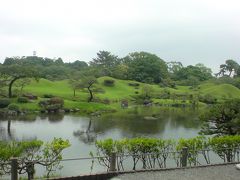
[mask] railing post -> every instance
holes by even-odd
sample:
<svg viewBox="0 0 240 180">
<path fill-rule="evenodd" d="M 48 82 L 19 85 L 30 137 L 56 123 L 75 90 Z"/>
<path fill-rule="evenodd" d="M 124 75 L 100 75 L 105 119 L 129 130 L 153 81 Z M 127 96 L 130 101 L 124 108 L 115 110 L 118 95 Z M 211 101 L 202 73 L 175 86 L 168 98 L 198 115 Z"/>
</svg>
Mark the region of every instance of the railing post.
<svg viewBox="0 0 240 180">
<path fill-rule="evenodd" d="M 11 180 L 18 180 L 18 170 L 17 172 L 18 168 L 18 159 L 14 157 L 12 158 L 11 159 Z"/>
<path fill-rule="evenodd" d="M 182 167 L 186 167 L 187 165 L 188 152 L 188 148 L 187 147 L 183 147 L 182 149 L 181 160 L 181 165 Z"/>
<path fill-rule="evenodd" d="M 108 170 L 112 171 L 116 171 L 116 153 L 112 153 L 110 157 L 110 169 Z"/>
</svg>

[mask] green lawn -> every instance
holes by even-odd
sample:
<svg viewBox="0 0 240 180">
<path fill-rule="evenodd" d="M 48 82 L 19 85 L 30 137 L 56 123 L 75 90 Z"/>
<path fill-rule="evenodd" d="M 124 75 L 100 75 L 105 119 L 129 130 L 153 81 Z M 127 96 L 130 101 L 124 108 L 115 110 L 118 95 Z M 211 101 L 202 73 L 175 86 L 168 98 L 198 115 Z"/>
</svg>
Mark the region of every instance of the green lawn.
<svg viewBox="0 0 240 180">
<path fill-rule="evenodd" d="M 41 79 L 37 82 L 33 80 L 32 80 L 31 84 L 25 87 L 24 90 L 26 92 L 30 92 L 39 96 L 43 96 L 45 94 L 50 94 L 61 97 L 69 99 L 71 98 L 73 93 L 70 86 L 69 85 L 67 81 L 68 80 L 58 81 L 50 81 L 45 79 Z"/>
<path fill-rule="evenodd" d="M 200 93 L 205 94 L 203 95 L 209 94 L 217 98 L 217 99 L 240 98 L 240 90 L 236 87 L 233 86 L 229 84 L 224 84 L 216 85 L 211 83 L 208 83 L 200 85 Z"/>
</svg>

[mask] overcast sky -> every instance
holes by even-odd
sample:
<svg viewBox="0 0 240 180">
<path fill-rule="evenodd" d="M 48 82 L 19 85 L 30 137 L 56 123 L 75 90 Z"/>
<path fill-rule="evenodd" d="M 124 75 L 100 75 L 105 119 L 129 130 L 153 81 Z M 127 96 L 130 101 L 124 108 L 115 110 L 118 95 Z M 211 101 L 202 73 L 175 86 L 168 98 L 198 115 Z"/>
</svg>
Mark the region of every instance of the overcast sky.
<svg viewBox="0 0 240 180">
<path fill-rule="evenodd" d="M 184 65 L 195 64 L 200 62 L 212 68 L 222 63 L 227 59 L 235 59 L 239 64 L 240 54 L 240 0 L 0 0 L 0 62 L 4 61 L 5 57 L 18 56 L 30 56 L 35 49 L 38 56 L 54 58 L 55 57 L 62 57 L 65 62 L 79 60 L 89 61 L 94 58 L 99 50 L 107 50 L 120 57 L 126 56 L 129 52 L 140 51 L 145 51 L 156 54 L 166 61 L 181 61 Z"/>
</svg>

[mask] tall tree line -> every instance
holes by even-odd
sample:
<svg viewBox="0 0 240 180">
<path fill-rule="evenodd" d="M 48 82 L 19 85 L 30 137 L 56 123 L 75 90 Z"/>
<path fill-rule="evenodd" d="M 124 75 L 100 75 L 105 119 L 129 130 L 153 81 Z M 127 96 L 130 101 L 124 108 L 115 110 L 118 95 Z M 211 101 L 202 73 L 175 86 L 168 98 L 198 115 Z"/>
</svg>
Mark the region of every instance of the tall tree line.
<svg viewBox="0 0 240 180">
<path fill-rule="evenodd" d="M 0 94 L 4 86 L 8 86 L 8 97 L 12 96 L 11 90 L 14 83 L 26 78 L 43 78 L 51 80 L 55 80 L 72 79 L 73 82 L 82 78 L 86 79 L 87 77 L 96 78 L 104 76 L 110 76 L 118 79 L 135 80 L 140 82 L 160 84 L 167 86 L 174 84 L 187 85 L 194 86 L 199 84 L 203 81 L 215 78 L 212 75 L 212 70 L 201 63 L 184 67 L 181 62 L 175 61 L 166 62 L 155 54 L 144 52 L 136 52 L 130 53 L 126 56 L 121 58 L 107 51 L 99 51 L 93 59 L 88 63 L 78 60 L 66 63 L 60 58 L 54 59 L 35 56 L 11 57 L 7 57 L 1 65 L 0 63 Z M 218 81 L 222 81 L 225 83 L 231 83 L 239 88 L 240 66 L 236 61 L 230 59 L 225 61 L 225 63 L 220 65 L 220 70 L 216 75 Z"/>
</svg>

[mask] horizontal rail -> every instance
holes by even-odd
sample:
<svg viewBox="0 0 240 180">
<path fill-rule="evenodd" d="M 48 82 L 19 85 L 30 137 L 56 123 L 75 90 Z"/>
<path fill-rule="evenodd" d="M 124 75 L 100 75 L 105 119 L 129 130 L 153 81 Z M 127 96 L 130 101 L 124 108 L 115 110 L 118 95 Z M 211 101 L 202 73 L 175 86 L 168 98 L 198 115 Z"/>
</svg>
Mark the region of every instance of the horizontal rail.
<svg viewBox="0 0 240 180">
<path fill-rule="evenodd" d="M 183 152 L 181 151 L 165 151 L 167 152 L 150 153 L 144 153 L 140 152 L 129 154 L 116 153 L 116 157 L 129 157 L 146 156 L 153 156 L 169 154 L 180 154 Z M 61 162 L 68 161 L 88 160 L 90 160 L 104 158 L 109 158 L 109 156 L 92 156 L 90 157 L 85 157 L 71 158 L 67 158 L 60 160 Z M 28 162 L 35 163 L 40 163 L 49 162 L 47 161 L 41 161 L 37 160 L 27 161 L 23 159 L 19 158 L 18 159 L 20 162 L 23 161 L 26 163 Z M 201 153 L 204 151 L 216 151 L 213 149 L 204 149 L 200 150 L 189 150 L 188 153 L 190 152 Z M 235 150 L 235 152 L 240 153 L 240 147 L 238 148 L 225 148 L 219 149 L 219 151 L 224 150 Z M 0 166 L 3 165 L 9 165 L 11 164 L 10 160 L 9 162 L 1 163 L 0 162 Z"/>
</svg>

